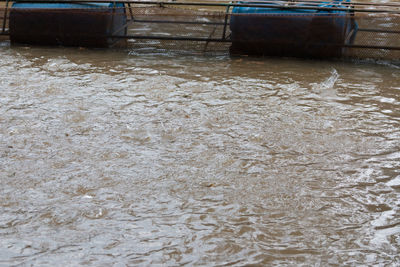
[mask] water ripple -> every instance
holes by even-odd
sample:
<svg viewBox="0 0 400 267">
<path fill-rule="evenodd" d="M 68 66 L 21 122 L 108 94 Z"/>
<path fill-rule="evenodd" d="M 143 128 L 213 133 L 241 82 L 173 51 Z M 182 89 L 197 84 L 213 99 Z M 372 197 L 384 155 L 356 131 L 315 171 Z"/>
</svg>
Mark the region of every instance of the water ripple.
<svg viewBox="0 0 400 267">
<path fill-rule="evenodd" d="M 399 127 L 397 70 L 389 66 L 271 59 L 239 59 L 160 55 L 136 56 L 125 51 L 84 50 L 65 48 L 18 48 L 0 47 L 2 56 L 0 90 L 0 264 L 9 265 L 112 265 L 247 265 L 395 265 L 399 263 Z"/>
</svg>

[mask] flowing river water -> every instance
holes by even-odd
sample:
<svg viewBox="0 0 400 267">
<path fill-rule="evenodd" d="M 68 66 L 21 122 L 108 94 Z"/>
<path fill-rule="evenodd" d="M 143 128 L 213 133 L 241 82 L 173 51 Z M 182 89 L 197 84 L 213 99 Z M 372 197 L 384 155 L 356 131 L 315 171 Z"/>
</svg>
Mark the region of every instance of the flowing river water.
<svg viewBox="0 0 400 267">
<path fill-rule="evenodd" d="M 153 54 L 139 55 L 128 50 L 86 50 L 70 48 L 13 47 L 4 42 L 0 51 L 0 266 L 72 266 L 83 265 L 106 266 L 166 265 L 236 266 L 251 265 L 310 266 L 400 265 L 400 69 L 397 65 L 286 59 L 231 58 L 227 56 Z"/>
</svg>

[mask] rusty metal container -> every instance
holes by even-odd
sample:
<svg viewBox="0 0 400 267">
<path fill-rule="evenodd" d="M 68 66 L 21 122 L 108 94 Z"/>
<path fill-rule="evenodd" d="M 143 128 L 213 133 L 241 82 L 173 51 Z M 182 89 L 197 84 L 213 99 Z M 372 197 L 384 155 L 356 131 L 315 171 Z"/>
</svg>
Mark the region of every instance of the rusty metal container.
<svg viewBox="0 0 400 267">
<path fill-rule="evenodd" d="M 296 57 L 329 58 L 341 57 L 344 51 L 345 44 L 351 44 L 357 31 L 357 25 L 352 16 L 351 9 L 345 10 L 346 6 L 340 6 L 342 10 L 334 10 L 339 1 L 332 4 L 332 2 L 319 2 L 315 9 L 305 8 L 311 6 L 308 4 L 301 4 L 293 3 L 291 9 L 286 9 L 284 4 L 279 3 L 275 4 L 267 3 L 265 7 L 237 7 L 233 8 L 230 24 L 232 35 L 232 45 L 230 49 L 232 54 L 241 54 L 275 56 L 292 56 Z M 238 2 L 241 3 L 259 3 L 261 2 Z M 321 10 L 317 8 L 327 8 L 327 10 Z"/>
<path fill-rule="evenodd" d="M 71 46 L 94 47 L 108 47 L 114 44 L 118 40 L 111 37 L 116 35 L 120 36 L 126 34 L 126 20 L 124 3 L 39 3 L 35 2 L 29 3 L 17 3 L 13 4 L 12 8 L 10 12 L 9 25 L 10 37 L 11 43 L 16 43 L 38 45 L 54 45 Z"/>
</svg>

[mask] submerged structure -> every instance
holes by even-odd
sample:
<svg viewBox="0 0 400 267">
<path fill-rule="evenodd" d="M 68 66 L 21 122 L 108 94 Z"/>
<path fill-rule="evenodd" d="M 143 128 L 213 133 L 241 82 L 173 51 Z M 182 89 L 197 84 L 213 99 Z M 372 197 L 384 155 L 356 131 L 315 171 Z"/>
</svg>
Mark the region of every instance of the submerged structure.
<svg viewBox="0 0 400 267">
<path fill-rule="evenodd" d="M 122 44 L 132 48 L 132 51 L 159 51 L 193 49 L 204 52 L 211 51 L 228 51 L 234 55 L 248 55 L 315 58 L 348 58 L 400 59 L 400 3 L 366 3 L 347 0 L 324 1 L 308 0 L 301 1 L 271 0 L 233 1 L 229 2 L 215 1 L 195 2 L 191 0 L 173 1 L 140 1 L 120 0 L 116 1 L 92 0 L 69 0 L 64 1 L 50 0 L 16 0 L 11 3 L 3 0 L 1 4 L 2 24 L 1 34 L 9 37 L 11 44 L 53 45 L 93 47 L 111 47 Z"/>
</svg>

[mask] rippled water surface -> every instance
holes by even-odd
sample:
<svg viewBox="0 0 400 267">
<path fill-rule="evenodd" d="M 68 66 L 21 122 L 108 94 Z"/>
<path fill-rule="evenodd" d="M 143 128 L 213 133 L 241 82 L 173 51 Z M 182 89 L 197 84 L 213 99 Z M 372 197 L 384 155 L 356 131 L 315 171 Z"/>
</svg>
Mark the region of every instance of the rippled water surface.
<svg viewBox="0 0 400 267">
<path fill-rule="evenodd" d="M 94 265 L 98 266 L 151 265 L 282 265 L 400 265 L 400 68 L 392 65 L 274 59 L 231 58 L 227 56 L 140 55 L 121 50 L 94 50 L 11 47 L 2 45 L 0 52 L 0 265 Z"/>
</svg>

